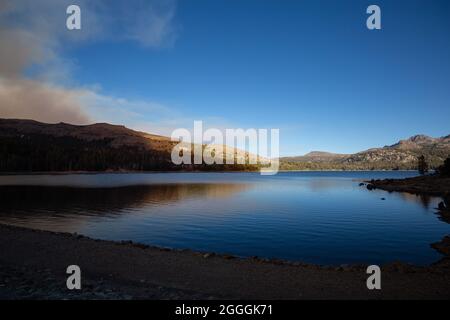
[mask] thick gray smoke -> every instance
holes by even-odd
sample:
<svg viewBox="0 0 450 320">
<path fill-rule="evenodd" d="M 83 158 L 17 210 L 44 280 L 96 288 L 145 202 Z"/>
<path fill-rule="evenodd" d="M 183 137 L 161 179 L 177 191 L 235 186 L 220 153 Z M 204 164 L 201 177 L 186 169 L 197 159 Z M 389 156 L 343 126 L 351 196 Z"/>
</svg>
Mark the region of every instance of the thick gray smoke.
<svg viewBox="0 0 450 320">
<path fill-rule="evenodd" d="M 94 120 L 86 98 L 99 96 L 96 92 L 75 87 L 71 83 L 70 71 L 71 63 L 62 57 L 66 46 L 74 46 L 86 41 L 96 41 L 111 40 L 114 32 L 114 40 L 131 39 L 147 47 L 159 47 L 171 44 L 174 38 L 172 22 L 176 3 L 172 1 L 152 1 L 136 0 L 136 5 L 130 6 L 128 1 L 123 1 L 123 8 L 114 13 L 106 0 L 91 1 L 81 0 L 76 2 L 82 9 L 83 28 L 74 32 L 68 31 L 65 26 L 67 6 L 73 2 L 68 0 L 0 0 L 0 118 L 13 118 L 32 119 L 45 122 L 65 122 L 77 124 L 84 124 Z"/>
</svg>

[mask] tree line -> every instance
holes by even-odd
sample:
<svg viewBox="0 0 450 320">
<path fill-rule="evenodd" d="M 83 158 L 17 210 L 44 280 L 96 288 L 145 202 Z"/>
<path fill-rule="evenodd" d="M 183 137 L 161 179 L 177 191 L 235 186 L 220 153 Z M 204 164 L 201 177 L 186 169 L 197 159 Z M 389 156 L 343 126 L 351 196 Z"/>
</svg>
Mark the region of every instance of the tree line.
<svg viewBox="0 0 450 320">
<path fill-rule="evenodd" d="M 110 143 L 112 139 L 102 139 L 89 141 L 71 137 L 57 137 L 48 135 L 32 134 L 34 135 L 10 136 L 0 136 L 0 172 L 46 172 L 77 171 L 194 171 L 226 171 L 258 170 L 257 166 L 251 165 L 209 165 L 203 164 L 193 165 L 176 165 L 171 162 L 170 151 L 149 150 L 141 147 L 131 146 L 111 147 Z"/>
</svg>

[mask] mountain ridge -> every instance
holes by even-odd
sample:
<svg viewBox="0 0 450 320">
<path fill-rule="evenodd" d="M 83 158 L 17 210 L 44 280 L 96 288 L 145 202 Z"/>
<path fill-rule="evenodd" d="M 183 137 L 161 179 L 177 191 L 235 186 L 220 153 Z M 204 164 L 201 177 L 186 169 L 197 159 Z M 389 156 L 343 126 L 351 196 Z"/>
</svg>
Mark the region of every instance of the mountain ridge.
<svg viewBox="0 0 450 320">
<path fill-rule="evenodd" d="M 192 165 L 175 166 L 170 159 L 170 154 L 173 148 L 178 142 L 163 136 L 133 130 L 121 125 L 115 125 L 107 123 L 98 123 L 87 125 L 75 125 L 64 123 L 47 124 L 32 120 L 12 119 L 0 119 L 0 171 L 61 171 L 84 170 L 88 171 L 119 170 L 219 170 L 239 170 L 243 167 L 217 165 L 196 167 Z M 422 134 L 418 134 L 383 147 L 369 149 L 351 154 L 341 154 L 322 151 L 312 151 L 302 156 L 280 158 L 280 170 L 379 170 L 416 169 L 418 156 L 424 155 L 431 168 L 439 167 L 450 154 L 450 135 L 435 138 Z M 243 151 L 235 149 L 236 158 L 249 156 Z"/>
<path fill-rule="evenodd" d="M 173 148 L 180 143 L 163 136 L 133 130 L 121 125 L 116 125 L 105 123 L 98 123 L 86 125 L 75 125 L 64 123 L 45 124 L 34 120 L 10 119 L 0 119 L 0 172 L 73 171 L 171 171 L 182 170 L 186 171 L 203 170 L 231 171 L 240 170 L 258 170 L 258 165 L 250 165 L 248 161 L 251 154 L 235 148 L 230 151 L 236 159 L 241 159 L 245 164 L 207 165 L 204 163 L 175 165 L 171 160 L 171 153 Z M 189 147 L 189 143 L 184 143 L 183 150 Z M 190 163 L 194 163 L 192 154 Z"/>
<path fill-rule="evenodd" d="M 324 151 L 313 151 L 302 156 L 286 157 L 279 158 L 284 170 L 293 170 L 304 169 L 308 170 L 321 169 L 364 170 L 383 169 L 415 169 L 417 166 L 417 161 L 418 157 L 423 155 L 432 168 L 435 168 L 442 164 L 446 158 L 450 155 L 450 135 L 435 138 L 422 134 L 418 134 L 408 138 L 400 140 L 394 144 L 376 148 L 372 148 L 352 154 L 341 154 L 331 153 Z"/>
</svg>

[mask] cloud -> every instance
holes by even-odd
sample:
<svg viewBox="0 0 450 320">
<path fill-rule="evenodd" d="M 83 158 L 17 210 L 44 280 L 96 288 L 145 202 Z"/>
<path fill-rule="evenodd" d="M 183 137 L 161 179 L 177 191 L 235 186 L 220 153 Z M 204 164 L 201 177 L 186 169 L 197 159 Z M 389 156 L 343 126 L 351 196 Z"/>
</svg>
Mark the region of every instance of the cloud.
<svg viewBox="0 0 450 320">
<path fill-rule="evenodd" d="M 28 66 L 35 63 L 41 63 L 45 58 L 45 49 L 33 35 L 33 34 L 24 30 L 16 29 L 0 29 L 0 43 L 3 43 L 0 47 L 0 75 L 8 77 L 15 76 L 19 76 L 24 70 Z"/>
<path fill-rule="evenodd" d="M 60 54 L 66 44 L 92 39 L 100 35 L 98 22 L 95 15 L 89 14 L 84 17 L 90 27 L 77 32 L 69 32 L 65 26 L 65 8 L 72 1 L 60 0 L 42 0 L 38 1 L 24 0 L 0 0 L 0 43 L 0 77 L 22 76 L 27 69 L 32 66 L 39 66 L 42 73 L 55 73 L 55 69 L 66 69 Z M 85 0 L 81 0 L 80 3 L 85 3 Z"/>
<path fill-rule="evenodd" d="M 68 47 L 91 41 L 134 41 L 144 46 L 152 48 L 159 48 L 173 45 L 176 38 L 177 28 L 175 24 L 176 0 L 134 0 L 131 6 L 126 0 L 112 2 L 105 0 L 90 1 L 84 0 L 76 0 L 81 9 L 82 26 L 81 30 L 69 31 L 66 27 L 66 8 L 74 2 L 70 0 L 0 0 L 0 66 L 0 76 L 10 76 L 21 74 L 30 66 L 39 66 L 42 73 L 47 74 L 61 74 L 60 69 L 70 71 L 70 64 L 61 57 L 64 50 Z"/>
<path fill-rule="evenodd" d="M 114 124 L 124 124 L 133 129 L 169 136 L 174 128 L 192 126 L 194 119 L 186 117 L 172 109 L 155 102 L 132 100 L 100 94 L 99 88 L 65 87 L 30 79 L 14 78 L 0 78 L 0 118 L 8 118 L 31 119 L 47 123 L 54 123 L 63 122 L 82 125 L 94 122 L 106 122 Z"/>
<path fill-rule="evenodd" d="M 70 42 L 77 43 L 88 41 L 114 41 L 133 40 L 145 46 L 154 48 L 163 47 L 167 44 L 172 44 L 176 37 L 177 27 L 175 22 L 176 0 L 135 0 L 131 2 L 126 0 L 113 1 L 103 0 L 90 1 L 86 0 L 0 0 L 0 24 L 2 28 L 22 30 L 32 34 L 41 41 L 60 49 L 61 42 L 66 44 Z M 82 30 L 71 31 L 66 29 L 66 8 L 72 4 L 76 4 L 81 8 Z"/>
<path fill-rule="evenodd" d="M 81 103 L 81 99 L 88 93 L 82 90 L 67 89 L 36 81 L 27 79 L 0 79 L 0 118 L 10 118 L 33 119 L 38 121 L 54 123 L 61 122 L 66 122 L 76 124 L 88 124 L 92 119 L 88 114 L 86 106 Z"/>
<path fill-rule="evenodd" d="M 140 1 L 138 5 L 139 9 L 137 14 L 129 15 L 129 13 L 125 14 L 126 19 L 126 23 L 130 25 L 127 31 L 127 37 L 138 42 L 147 47 L 163 47 L 172 45 L 176 38 L 176 32 L 177 28 L 174 24 L 174 20 L 176 5 L 175 1 L 168 0 L 156 2 L 152 5 L 144 1 Z"/>
<path fill-rule="evenodd" d="M 93 90 L 86 90 L 83 95 L 79 98 L 84 105 L 88 106 L 90 114 L 96 121 L 113 123 L 118 124 L 122 124 L 125 122 L 130 126 L 136 128 L 138 124 L 144 123 L 150 120 L 155 123 L 162 122 L 180 117 L 177 112 L 158 103 L 148 101 L 130 100 L 118 97 L 103 95 L 97 91 Z"/>
<path fill-rule="evenodd" d="M 81 125 L 89 124 L 95 122 L 104 122 L 125 125 L 130 128 L 141 131 L 168 136 L 177 128 L 191 128 L 195 119 L 187 117 L 173 109 L 155 102 L 139 100 L 132 100 L 101 94 L 98 88 L 80 87 L 64 87 L 31 79 L 15 78 L 0 78 L 0 118 L 32 119 L 47 123 L 54 123 L 63 122 Z M 219 118 L 203 117 L 201 120 L 210 127 L 223 128 L 224 120 Z"/>
<path fill-rule="evenodd" d="M 104 121 L 133 124 L 145 122 L 146 114 L 151 114 L 154 122 L 172 120 L 175 113 L 156 103 L 145 101 L 131 101 L 121 98 L 103 95 L 96 89 L 74 86 L 71 78 L 72 62 L 64 58 L 64 53 L 68 48 L 91 41 L 133 41 L 150 48 L 159 48 L 172 45 L 176 37 L 176 28 L 174 22 L 176 2 L 171 0 L 152 0 L 118 1 L 98 0 L 94 1 L 78 0 L 74 3 L 80 6 L 82 18 L 82 30 L 68 31 L 66 27 L 66 7 L 75 2 L 71 0 L 0 0 L 0 78 L 0 117 L 9 118 L 24 118 L 53 123 L 62 121 L 77 124 L 84 124 L 95 121 Z"/>
</svg>

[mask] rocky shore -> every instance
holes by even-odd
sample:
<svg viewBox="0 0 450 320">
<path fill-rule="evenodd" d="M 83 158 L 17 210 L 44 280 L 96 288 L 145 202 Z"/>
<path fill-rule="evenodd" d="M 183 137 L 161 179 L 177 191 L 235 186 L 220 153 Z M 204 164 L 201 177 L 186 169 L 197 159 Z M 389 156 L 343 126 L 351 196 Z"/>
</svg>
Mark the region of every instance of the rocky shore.
<svg viewBox="0 0 450 320">
<path fill-rule="evenodd" d="M 368 190 L 380 189 L 391 192 L 405 192 L 421 196 L 432 196 L 441 197 L 442 201 L 439 202 L 436 212 L 443 221 L 450 223 L 450 177 L 435 175 L 425 175 L 411 178 L 397 179 L 370 180 L 360 184 L 362 186 L 366 186 Z M 442 254 L 443 254 L 445 263 L 450 263 L 450 236 L 446 236 L 440 242 L 431 244 L 431 246 Z"/>
<path fill-rule="evenodd" d="M 362 183 L 361 185 L 366 185 L 367 189 L 370 190 L 379 189 L 391 192 L 405 192 L 421 196 L 432 196 L 441 197 L 442 199 L 437 208 L 437 212 L 440 216 L 440 218 L 450 224 L 450 177 L 445 177 L 437 175 L 426 175 L 417 177 L 401 179 L 392 179 L 374 180 L 366 181 L 367 184 Z"/>
<path fill-rule="evenodd" d="M 406 192 L 419 195 L 424 195 L 445 197 L 450 194 L 450 177 L 443 177 L 436 175 L 428 175 L 424 176 L 420 176 L 411 178 L 397 179 L 392 179 L 372 180 L 368 181 L 367 187 L 369 190 L 378 188 L 383 190 L 390 191 Z"/>
<path fill-rule="evenodd" d="M 260 259 L 256 257 L 244 259 L 235 257 L 182 250 L 172 250 L 128 242 L 116 242 L 91 239 L 80 235 L 34 230 L 0 224 L 0 299 L 447 299 L 450 295 L 450 265 L 447 258 L 431 266 L 421 267 L 398 263 L 382 266 L 382 290 L 368 290 L 366 284 L 366 266 L 360 265 L 322 266 L 276 260 Z M 80 266 L 82 275 L 82 288 L 77 292 L 66 289 L 66 267 L 73 264 Z M 442 245 L 436 244 L 436 248 L 442 252 Z"/>
</svg>

